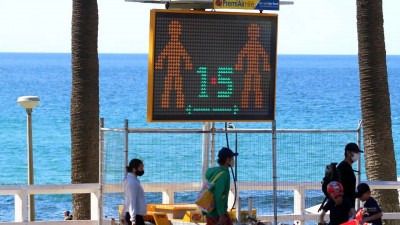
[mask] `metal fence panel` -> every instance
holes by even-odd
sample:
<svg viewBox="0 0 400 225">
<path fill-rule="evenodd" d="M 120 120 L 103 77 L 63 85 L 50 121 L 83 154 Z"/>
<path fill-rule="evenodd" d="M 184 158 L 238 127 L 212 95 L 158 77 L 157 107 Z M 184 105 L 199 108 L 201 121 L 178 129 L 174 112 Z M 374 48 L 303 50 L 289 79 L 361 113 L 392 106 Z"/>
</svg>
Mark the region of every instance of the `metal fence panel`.
<svg viewBox="0 0 400 225">
<path fill-rule="evenodd" d="M 305 190 L 304 195 L 306 208 L 319 204 L 323 198 L 319 183 L 324 175 L 325 165 L 331 162 L 340 162 L 344 157 L 344 146 L 349 142 L 357 142 L 357 130 L 277 130 L 277 179 L 278 183 L 277 202 L 278 215 L 287 214 L 304 214 L 304 208 L 294 205 L 300 203 L 292 184 L 309 183 L 315 186 L 310 188 L 316 190 Z M 202 177 L 202 140 L 204 132 L 200 130 L 154 129 L 129 129 L 128 154 L 128 160 L 139 157 L 144 163 L 145 175 L 139 179 L 147 190 L 161 189 L 167 186 L 174 190 L 174 195 L 171 199 L 176 203 L 194 203 L 198 189 L 191 186 L 190 190 L 182 190 L 178 185 L 196 184 L 201 185 Z M 272 215 L 274 207 L 272 183 L 273 179 L 272 148 L 272 130 L 248 130 L 232 129 L 227 132 L 219 130 L 208 131 L 215 147 L 215 153 L 210 149 L 210 154 L 209 162 L 215 159 L 219 149 L 228 144 L 231 149 L 239 153 L 237 160 L 237 185 L 238 193 L 241 198 L 241 209 L 247 209 L 248 198 L 252 196 L 253 208 L 257 209 L 257 215 Z M 123 198 L 121 181 L 124 177 L 124 129 L 103 129 L 104 135 L 103 148 L 104 156 L 104 169 L 101 173 L 103 177 L 103 191 L 102 195 L 103 207 L 103 216 L 116 218 L 119 205 L 123 203 Z M 163 194 L 159 192 L 146 192 L 147 203 L 162 203 Z"/>
</svg>

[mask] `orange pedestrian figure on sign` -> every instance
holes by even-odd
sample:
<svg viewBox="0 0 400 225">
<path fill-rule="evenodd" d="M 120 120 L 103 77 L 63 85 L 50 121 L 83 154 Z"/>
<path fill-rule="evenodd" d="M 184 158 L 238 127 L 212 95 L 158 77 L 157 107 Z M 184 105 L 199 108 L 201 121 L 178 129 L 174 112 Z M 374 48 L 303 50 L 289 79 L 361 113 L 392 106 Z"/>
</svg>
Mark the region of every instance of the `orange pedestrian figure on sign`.
<svg viewBox="0 0 400 225">
<path fill-rule="evenodd" d="M 249 92 L 254 90 L 255 98 L 255 108 L 262 108 L 262 104 L 263 98 L 261 88 L 261 78 L 259 60 L 262 56 L 263 71 L 270 71 L 269 59 L 267 53 L 264 49 L 259 40 L 260 34 L 260 29 L 258 25 L 254 24 L 250 24 L 248 28 L 248 40 L 240 52 L 238 56 L 238 60 L 235 66 L 235 70 L 239 71 L 243 70 L 243 61 L 246 56 L 247 58 L 247 69 L 245 73 L 244 84 L 244 88 L 242 92 L 241 108 L 248 108 L 249 102 Z"/>
<path fill-rule="evenodd" d="M 158 59 L 155 65 L 156 70 L 163 70 L 163 60 L 167 58 L 167 74 L 164 81 L 164 90 L 162 96 L 162 108 L 170 108 L 170 92 L 174 89 L 176 92 L 176 108 L 184 108 L 184 103 L 183 84 L 181 72 L 181 58 L 185 59 L 185 70 L 192 70 L 192 65 L 190 57 L 179 40 L 180 35 L 182 30 L 181 25 L 178 20 L 174 20 L 169 23 L 168 31 L 170 39 L 160 54 L 159 53 Z"/>
</svg>

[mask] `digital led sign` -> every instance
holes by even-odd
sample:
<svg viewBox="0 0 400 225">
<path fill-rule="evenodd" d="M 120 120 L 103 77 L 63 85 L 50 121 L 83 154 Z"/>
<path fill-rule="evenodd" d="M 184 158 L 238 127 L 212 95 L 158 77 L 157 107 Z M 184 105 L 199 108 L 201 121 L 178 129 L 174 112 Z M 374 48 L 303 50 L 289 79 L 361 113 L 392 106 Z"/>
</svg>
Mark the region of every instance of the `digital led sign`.
<svg viewBox="0 0 400 225">
<path fill-rule="evenodd" d="M 277 15 L 260 13 L 241 13 L 206 11 L 166 10 L 152 10 L 150 22 L 150 37 L 148 97 L 148 121 L 271 121 L 275 119 L 275 99 L 277 36 Z"/>
</svg>

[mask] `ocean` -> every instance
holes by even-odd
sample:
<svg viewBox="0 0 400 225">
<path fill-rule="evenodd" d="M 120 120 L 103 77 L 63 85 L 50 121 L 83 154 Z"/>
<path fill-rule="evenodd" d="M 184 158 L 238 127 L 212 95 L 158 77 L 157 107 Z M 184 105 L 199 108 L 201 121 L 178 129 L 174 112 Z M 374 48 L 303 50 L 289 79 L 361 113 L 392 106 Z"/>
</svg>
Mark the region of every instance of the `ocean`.
<svg viewBox="0 0 400 225">
<path fill-rule="evenodd" d="M 35 95 L 40 97 L 41 102 L 33 111 L 33 137 L 35 184 L 71 184 L 70 131 L 71 59 L 71 54 L 19 53 L 0 53 L 0 95 L 3 100 L 0 109 L 0 172 L 0 185 L 27 184 L 26 112 L 17 102 L 18 96 Z M 276 122 L 278 129 L 356 129 L 358 122 L 361 118 L 357 55 L 279 55 L 277 71 Z M 146 54 L 99 54 L 100 70 L 100 116 L 106 119 L 106 127 L 122 127 L 125 119 L 129 120 L 130 127 L 141 128 L 202 128 L 202 123 L 146 123 L 147 97 L 147 69 L 148 63 Z M 391 102 L 393 135 L 397 162 L 400 158 L 400 105 L 396 103 L 400 102 L 400 56 L 387 56 L 387 62 Z M 61 220 L 63 211 L 71 208 L 71 195 L 36 195 L 37 202 L 36 211 L 38 220 Z M 14 196 L 0 196 L 0 222 L 14 221 Z M 269 123 L 242 123 L 235 123 L 236 127 L 271 128 Z M 314 165 L 310 164 L 308 169 L 313 170 Z"/>
</svg>

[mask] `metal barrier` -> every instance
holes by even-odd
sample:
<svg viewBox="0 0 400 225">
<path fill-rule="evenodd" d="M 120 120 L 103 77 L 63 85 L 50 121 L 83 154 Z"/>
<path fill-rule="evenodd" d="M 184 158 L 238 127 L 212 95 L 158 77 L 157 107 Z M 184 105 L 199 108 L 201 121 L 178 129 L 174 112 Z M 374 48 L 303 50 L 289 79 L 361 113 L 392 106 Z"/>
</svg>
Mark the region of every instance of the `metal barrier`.
<svg viewBox="0 0 400 225">
<path fill-rule="evenodd" d="M 145 186 L 164 191 L 146 196 L 152 203 L 193 203 L 204 177 L 205 170 L 211 166 L 215 166 L 215 153 L 223 146 L 229 145 L 232 150 L 240 152 L 236 162 L 237 194 L 244 199 L 253 197 L 253 204 L 261 218 L 271 219 L 271 213 L 275 223 L 280 219 L 296 217 L 300 224 L 310 217 L 305 214 L 305 209 L 321 202 L 323 197 L 320 188 L 320 181 L 324 175 L 325 165 L 333 161 L 343 161 L 344 147 L 348 142 L 357 142 L 360 146 L 360 124 L 355 130 L 329 130 L 275 129 L 274 124 L 271 129 L 238 129 L 233 126 L 218 129 L 213 124 L 205 123 L 203 129 L 139 129 L 129 128 L 126 120 L 124 128 L 104 128 L 104 120 L 102 120 L 101 135 L 101 180 L 100 188 L 102 207 L 99 216 L 113 215 L 113 210 L 122 202 L 123 194 L 113 194 L 122 190 L 121 182 L 126 173 L 125 168 L 130 158 L 140 158 L 144 161 L 146 174 L 141 178 Z M 247 209 L 246 201 L 242 202 L 241 209 Z M 278 216 L 287 214 L 294 215 L 290 217 Z M 243 185 L 250 182 L 254 186 Z M 232 184 L 232 193 L 236 193 Z M 234 204 L 231 197 L 230 205 Z M 288 183 L 295 184 L 296 188 Z M 303 187 L 306 182 L 307 188 Z M 190 185 L 183 185 L 182 182 Z"/>
</svg>

